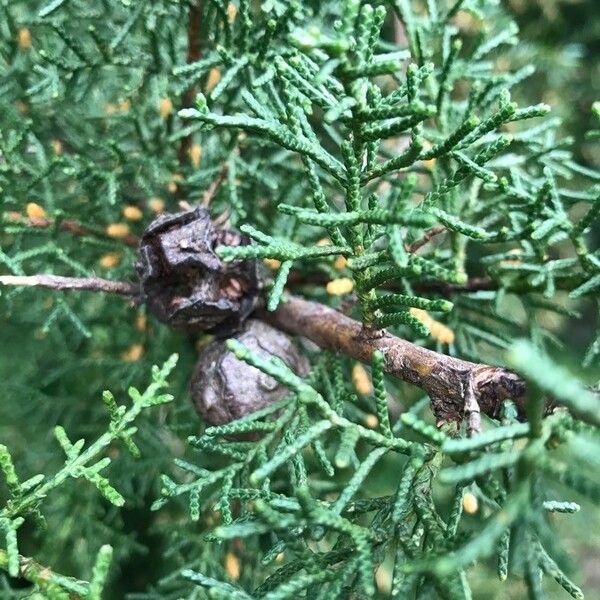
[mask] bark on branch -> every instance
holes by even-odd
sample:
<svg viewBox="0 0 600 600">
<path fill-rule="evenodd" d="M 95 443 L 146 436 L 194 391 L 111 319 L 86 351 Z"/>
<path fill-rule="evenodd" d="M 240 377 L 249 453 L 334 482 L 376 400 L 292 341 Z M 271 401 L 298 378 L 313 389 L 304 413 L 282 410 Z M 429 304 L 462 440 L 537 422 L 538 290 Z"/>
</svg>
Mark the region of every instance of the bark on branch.
<svg viewBox="0 0 600 600">
<path fill-rule="evenodd" d="M 493 418 L 499 418 L 504 400 L 511 398 L 523 413 L 526 388 L 524 381 L 512 371 L 499 367 L 466 361 L 427 349 L 386 332 L 366 329 L 361 323 L 325 305 L 290 295 L 273 313 L 260 308 L 255 316 L 288 333 L 308 338 L 322 348 L 341 353 L 369 364 L 374 351 L 379 350 L 385 355 L 385 372 L 421 388 L 430 396 L 433 410 L 438 422 L 459 421 L 467 417 L 471 431 L 478 431 L 480 411 Z M 74 278 L 49 275 L 19 276 L 0 276 L 0 285 L 23 286 L 37 286 L 60 290 L 85 290 L 117 294 L 138 299 L 140 286 L 133 283 L 94 278 Z"/>
<path fill-rule="evenodd" d="M 499 418 L 503 402 L 510 397 L 523 410 L 526 389 L 525 382 L 516 374 L 509 370 L 484 364 L 474 363 L 432 351 L 385 332 L 375 332 L 365 329 L 360 322 L 322 304 L 291 296 L 273 312 L 261 311 L 259 317 L 278 328 L 293 334 L 306 337 L 322 348 L 345 354 L 357 360 L 369 363 L 374 351 L 379 350 L 385 355 L 385 372 L 422 388 L 430 397 L 433 410 L 438 421 L 459 421 L 467 417 L 472 429 L 478 429 L 479 410 L 492 418 Z"/>
</svg>

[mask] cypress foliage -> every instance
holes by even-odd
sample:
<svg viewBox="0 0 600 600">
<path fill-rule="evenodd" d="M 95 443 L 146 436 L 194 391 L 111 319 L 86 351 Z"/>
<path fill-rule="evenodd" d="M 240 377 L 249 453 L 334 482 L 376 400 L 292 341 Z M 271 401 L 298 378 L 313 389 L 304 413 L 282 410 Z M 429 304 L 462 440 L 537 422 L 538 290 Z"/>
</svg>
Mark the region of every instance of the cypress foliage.
<svg viewBox="0 0 600 600">
<path fill-rule="evenodd" d="M 595 244 L 600 206 L 600 171 L 578 161 L 579 150 L 546 103 L 527 103 L 526 81 L 536 70 L 519 55 L 518 30 L 501 4 L 490 0 L 301 1 L 156 0 L 152 2 L 55 0 L 39 3 L 0 1 L 0 187 L 1 193 L 0 288 L 3 400 L 0 405 L 0 583 L 7 598 L 205 598 L 282 600 L 286 598 L 473 598 L 492 586 L 487 567 L 534 599 L 559 585 L 565 597 L 582 598 L 565 545 L 554 523 L 598 502 L 600 331 L 587 324 L 599 312 L 600 258 Z M 254 316 L 278 324 L 292 294 L 338 309 L 363 325 L 366 369 L 352 358 L 297 340 L 312 367 L 302 378 L 281 360 L 265 358 L 232 338 L 226 343 L 230 352 L 290 391 L 284 399 L 232 422 L 214 426 L 202 423 L 186 397 L 194 362 L 207 337 L 186 336 L 151 318 L 140 303 L 131 302 L 138 238 L 156 215 L 198 205 L 207 207 L 216 224 L 242 232 L 253 244 L 217 247 L 219 259 L 264 261 L 264 305 Z M 413 364 L 372 340 L 389 340 L 380 327 L 412 343 L 402 348 L 429 347 L 431 363 Z M 560 340 L 585 323 L 587 350 Z M 600 128 L 600 109 L 594 104 L 586 143 L 596 144 Z M 455 388 L 453 397 L 434 394 L 436 376 Z M 324 348 L 340 348 L 325 330 L 312 339 Z M 492 379 L 492 373 L 514 376 L 520 387 Z M 59 291 L 69 286 L 117 293 Z"/>
</svg>

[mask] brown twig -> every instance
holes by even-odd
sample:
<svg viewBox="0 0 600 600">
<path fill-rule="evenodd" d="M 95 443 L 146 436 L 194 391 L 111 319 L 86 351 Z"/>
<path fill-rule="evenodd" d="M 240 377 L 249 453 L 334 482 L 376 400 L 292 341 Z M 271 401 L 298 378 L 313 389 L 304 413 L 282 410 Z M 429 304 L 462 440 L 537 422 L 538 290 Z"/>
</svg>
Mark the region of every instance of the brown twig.
<svg viewBox="0 0 600 600">
<path fill-rule="evenodd" d="M 446 297 L 462 293 L 468 293 L 478 291 L 487 291 L 499 289 L 499 284 L 495 281 L 488 277 L 475 277 L 470 279 L 465 284 L 454 284 L 441 281 L 416 281 L 412 284 L 412 288 L 415 292 L 424 293 L 436 293 Z M 290 272 L 288 279 L 288 287 L 307 285 L 313 285 L 322 286 L 330 282 L 331 276 L 326 273 L 318 272 L 308 274 L 304 272 L 294 270 Z M 385 289 L 393 290 L 399 287 L 398 282 L 391 281 L 381 287 Z M 510 291 L 513 289 L 509 287 L 506 290 Z"/>
<path fill-rule="evenodd" d="M 499 283 L 488 277 L 473 277 L 463 284 L 457 284 L 440 281 L 435 281 L 415 282 L 412 287 L 416 292 L 423 293 L 437 293 L 446 297 L 450 297 L 455 294 L 468 293 L 479 291 L 491 291 L 498 290 L 500 286 Z M 507 291 L 511 291 L 511 288 L 507 287 Z"/>
<path fill-rule="evenodd" d="M 525 383 L 519 376 L 507 369 L 466 361 L 421 347 L 384 331 L 366 330 L 360 322 L 322 304 L 291 296 L 272 313 L 260 308 L 256 313 L 257 317 L 288 333 L 306 337 L 321 347 L 341 353 L 366 363 L 370 362 L 374 351 L 381 350 L 385 357 L 385 370 L 392 375 L 420 387 L 430 396 L 433 410 L 439 422 L 460 421 L 467 416 L 470 430 L 479 430 L 479 411 L 495 419 L 500 415 L 503 401 L 511 397 L 523 411 L 525 391 Z M 50 275 L 16 276 L 0 276 L 0 285 L 25 286 L 39 286 L 59 290 L 83 290 L 112 293 L 137 299 L 140 290 L 136 284 L 95 278 L 73 278 Z"/>
<path fill-rule="evenodd" d="M 502 288 L 506 292 L 522 294 L 535 293 L 539 293 L 544 291 L 545 282 L 533 283 L 525 279 L 519 279 L 503 285 L 499 282 L 489 277 L 473 277 L 463 284 L 455 284 L 437 281 L 423 282 L 415 282 L 412 287 L 415 292 L 424 293 L 436 293 L 446 297 L 450 297 L 457 294 L 481 291 L 494 291 Z M 574 274 L 557 279 L 555 283 L 557 290 L 570 291 L 582 284 L 585 279 L 583 275 L 579 274 Z"/>
<path fill-rule="evenodd" d="M 425 232 L 423 236 L 417 240 L 413 242 L 406 247 L 407 252 L 414 253 L 429 242 L 432 239 L 438 235 L 446 231 L 446 226 L 440 225 L 431 228 Z"/>
<path fill-rule="evenodd" d="M 225 162 L 222 168 L 215 179 L 211 183 L 203 195 L 199 205 L 203 207 L 208 207 L 215 196 L 219 188 L 227 176 L 229 168 L 228 162 Z"/>
<path fill-rule="evenodd" d="M 434 412 L 439 422 L 459 421 L 468 416 L 471 429 L 477 429 L 479 410 L 490 417 L 497 418 L 501 412 L 503 401 L 510 398 L 523 408 L 525 392 L 525 383 L 519 376 L 509 370 L 484 364 L 474 363 L 432 351 L 385 332 L 374 332 L 364 329 L 361 323 L 322 304 L 291 296 L 272 313 L 262 310 L 258 316 L 281 330 L 308 338 L 322 348 L 339 352 L 360 361 L 370 363 L 374 351 L 381 350 L 385 357 L 385 370 L 392 375 L 420 387 L 430 396 Z"/>
<path fill-rule="evenodd" d="M 76 220 L 66 219 L 58 222 L 57 226 L 59 230 L 69 233 L 73 235 L 85 237 L 90 236 L 105 239 L 118 240 L 130 247 L 137 247 L 140 238 L 133 234 L 128 234 L 123 237 L 115 238 L 110 236 L 104 231 L 83 225 Z M 54 219 L 46 218 L 19 218 L 12 219 L 16 224 L 25 225 L 29 227 L 43 229 L 52 227 L 55 223 Z"/>
<path fill-rule="evenodd" d="M 109 293 L 132 297 L 139 296 L 139 286 L 133 283 L 118 281 L 114 281 L 95 277 L 87 278 L 76 278 L 41 274 L 30 276 L 20 276 L 8 275 L 0 276 L 0 285 L 13 286 L 42 287 L 59 290 L 79 290 L 101 292 Z"/>
<path fill-rule="evenodd" d="M 440 281 L 419 281 L 411 282 L 411 286 L 414 292 L 421 294 L 437 294 L 449 298 L 458 294 L 466 294 L 481 291 L 494 291 L 502 289 L 507 292 L 523 294 L 543 292 L 545 283 L 541 282 L 534 284 L 527 280 L 520 279 L 511 283 L 503 284 L 489 277 L 473 277 L 463 284 L 457 284 Z M 318 272 L 309 274 L 299 271 L 291 271 L 288 280 L 288 287 L 292 288 L 305 285 L 323 286 L 330 281 L 331 276 L 326 273 Z M 575 274 L 556 280 L 556 289 L 570 291 L 583 283 L 584 277 L 580 274 Z M 390 290 L 400 289 L 399 281 L 390 281 L 383 285 L 381 289 Z"/>
<path fill-rule="evenodd" d="M 187 56 L 186 60 L 188 64 L 196 62 L 201 58 L 200 36 L 202 5 L 202 0 L 196 0 L 190 5 L 188 22 L 187 43 Z M 180 164 L 184 164 L 188 157 L 192 142 L 192 134 L 188 134 L 181 139 L 180 146 L 178 152 L 178 159 Z M 196 86 L 192 85 L 184 92 L 181 103 L 181 108 L 188 108 L 193 106 L 197 91 Z"/>
</svg>

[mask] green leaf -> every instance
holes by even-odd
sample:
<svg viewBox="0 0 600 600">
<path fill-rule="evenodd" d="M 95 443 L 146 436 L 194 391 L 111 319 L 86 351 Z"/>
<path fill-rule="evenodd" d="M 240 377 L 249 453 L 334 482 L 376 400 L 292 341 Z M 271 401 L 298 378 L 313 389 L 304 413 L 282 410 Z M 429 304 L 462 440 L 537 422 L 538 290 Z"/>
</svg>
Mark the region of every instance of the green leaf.
<svg viewBox="0 0 600 600">
<path fill-rule="evenodd" d="M 588 390 L 570 373 L 564 368 L 558 365 L 530 342 L 526 340 L 518 340 L 509 351 L 508 358 L 511 366 L 521 373 L 529 380 L 542 390 L 548 393 L 559 402 L 568 408 L 576 416 L 586 422 L 600 426 L 600 397 L 595 393 Z"/>
</svg>

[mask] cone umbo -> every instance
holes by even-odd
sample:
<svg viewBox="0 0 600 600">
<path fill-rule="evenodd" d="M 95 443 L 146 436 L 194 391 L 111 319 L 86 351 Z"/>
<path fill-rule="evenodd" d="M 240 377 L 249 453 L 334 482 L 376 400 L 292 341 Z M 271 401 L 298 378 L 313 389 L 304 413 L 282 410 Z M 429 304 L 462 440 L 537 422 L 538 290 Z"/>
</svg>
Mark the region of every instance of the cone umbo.
<svg viewBox="0 0 600 600">
<path fill-rule="evenodd" d="M 207 424 L 218 425 L 227 423 L 263 408 L 282 399 L 289 393 L 289 389 L 271 377 L 237 358 L 233 352 L 228 349 L 224 340 L 216 340 L 207 345 L 200 356 L 191 380 L 191 395 L 194 406 Z M 261 321 L 250 319 L 245 323 L 242 331 L 234 337 L 255 354 L 264 358 L 278 357 L 300 377 L 307 375 L 309 370 L 309 363 L 296 347 L 289 336 Z"/>
<path fill-rule="evenodd" d="M 206 209 L 199 207 L 175 213 L 164 213 L 151 222 L 141 237 L 136 268 L 141 284 L 142 297 L 151 312 L 162 322 L 189 332 L 209 332 L 225 336 L 237 330 L 255 307 L 260 288 L 257 261 L 247 260 L 222 261 L 215 253 L 215 248 L 220 245 L 237 246 L 251 244 L 250 239 L 236 232 L 215 228 Z"/>
</svg>

